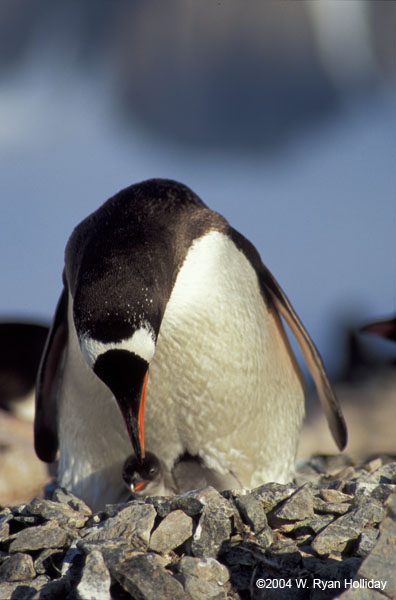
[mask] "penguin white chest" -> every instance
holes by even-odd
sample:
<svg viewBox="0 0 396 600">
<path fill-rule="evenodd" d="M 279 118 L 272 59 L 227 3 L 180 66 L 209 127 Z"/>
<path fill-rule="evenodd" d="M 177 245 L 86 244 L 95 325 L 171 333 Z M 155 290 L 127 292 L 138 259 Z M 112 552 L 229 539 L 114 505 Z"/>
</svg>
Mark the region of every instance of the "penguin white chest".
<svg viewBox="0 0 396 600">
<path fill-rule="evenodd" d="M 200 455 L 208 466 L 222 473 L 233 472 L 243 486 L 249 487 L 269 480 L 286 481 L 292 474 L 298 437 L 304 412 L 304 396 L 300 373 L 277 313 L 265 303 L 260 290 L 256 273 L 244 255 L 227 236 L 217 231 L 212 231 L 193 243 L 179 272 L 163 318 L 154 358 L 151 364 L 147 392 L 145 422 L 146 447 L 162 458 L 169 469 L 183 452 Z"/>
</svg>

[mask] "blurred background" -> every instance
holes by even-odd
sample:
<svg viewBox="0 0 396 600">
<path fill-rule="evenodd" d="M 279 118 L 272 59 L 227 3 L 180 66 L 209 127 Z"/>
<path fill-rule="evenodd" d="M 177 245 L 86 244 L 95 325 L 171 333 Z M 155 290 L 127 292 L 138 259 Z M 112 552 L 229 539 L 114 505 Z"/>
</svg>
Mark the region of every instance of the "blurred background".
<svg viewBox="0 0 396 600">
<path fill-rule="evenodd" d="M 0 321 L 30 321 L 46 324 L 50 321 L 60 292 L 64 247 L 74 226 L 121 188 L 150 177 L 174 178 L 190 186 L 213 209 L 221 213 L 258 248 L 264 262 L 278 279 L 320 350 L 330 375 L 341 391 L 353 381 L 356 391 L 369 376 L 385 381 L 396 357 L 396 346 L 381 339 L 357 333 L 361 324 L 396 313 L 396 128 L 396 3 L 381 0 L 313 1 L 251 0 L 127 0 L 3 0 L 0 5 L 0 272 L 1 276 Z M 378 413 L 377 393 L 369 395 L 367 404 Z"/>
</svg>

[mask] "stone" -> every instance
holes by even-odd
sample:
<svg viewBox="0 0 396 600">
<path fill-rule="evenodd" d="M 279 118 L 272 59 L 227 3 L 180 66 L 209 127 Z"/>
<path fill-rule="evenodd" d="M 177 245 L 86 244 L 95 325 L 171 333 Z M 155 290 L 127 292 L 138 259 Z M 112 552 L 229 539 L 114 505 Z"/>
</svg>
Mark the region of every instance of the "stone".
<svg viewBox="0 0 396 600">
<path fill-rule="evenodd" d="M 304 486 L 298 489 L 271 513 L 271 518 L 269 515 L 269 523 L 272 525 L 271 521 L 276 520 L 276 521 L 281 520 L 300 521 L 314 515 L 314 502 L 312 493 L 312 489 L 307 483 Z"/>
<path fill-rule="evenodd" d="M 285 567 L 289 568 L 298 566 L 301 562 L 302 558 L 297 545 L 295 541 L 290 539 L 281 539 L 274 542 L 270 548 L 271 554 L 278 559 L 279 564 Z"/>
<path fill-rule="evenodd" d="M 95 550 L 87 555 L 84 567 L 83 567 L 81 579 L 77 586 L 77 598 L 80 600 L 111 600 L 110 591 L 111 580 L 109 572 L 104 562 L 102 554 L 99 551 Z"/>
<path fill-rule="evenodd" d="M 53 577 L 57 577 L 61 574 L 61 570 L 63 558 L 65 553 L 63 549 L 54 549 L 50 548 L 48 549 L 44 549 L 34 561 L 34 567 L 37 574 L 43 574 L 47 573 Z"/>
<path fill-rule="evenodd" d="M 37 593 L 33 596 L 33 600 L 77 600 L 75 595 L 70 596 L 73 586 L 73 582 L 67 577 L 61 577 L 61 578 L 48 581 L 45 585 L 43 585 Z"/>
<path fill-rule="evenodd" d="M 350 503 L 340 502 L 327 502 L 322 499 L 318 497 L 314 497 L 313 502 L 314 510 L 319 513 L 326 514 L 331 514 L 340 515 L 345 514 L 350 511 L 352 506 Z"/>
<path fill-rule="evenodd" d="M 376 470 L 375 474 L 379 477 L 379 483 L 384 484 L 392 484 L 396 483 L 396 462 L 392 462 L 394 463 L 389 463 L 381 466 L 380 468 Z"/>
<path fill-rule="evenodd" d="M 304 535 L 309 533 L 312 534 L 312 533 L 317 534 L 326 527 L 332 522 L 333 522 L 335 517 L 332 515 L 315 515 L 312 517 L 310 517 L 302 521 L 295 523 L 293 531 L 295 535 L 299 536 Z"/>
<path fill-rule="evenodd" d="M 100 523 L 95 527 L 90 528 L 84 537 L 84 541 L 89 542 L 116 539 L 122 539 L 130 543 L 134 549 L 141 550 L 146 550 L 148 546 L 151 532 L 156 516 L 156 512 L 153 506 L 149 504 L 135 503 L 130 503 L 117 512 L 116 516 L 107 519 Z"/>
<path fill-rule="evenodd" d="M 157 600 L 160 598 L 176 600 L 189 600 L 189 599 L 180 582 L 162 567 L 155 555 L 147 553 L 145 554 L 138 554 L 114 566 L 111 571 L 112 575 L 131 596 L 136 600 Z"/>
<path fill-rule="evenodd" d="M 18 582 L 6 583 L 0 583 L 0 600 L 9 600 L 7 599 L 18 600 L 36 600 L 36 598 L 42 599 L 41 592 L 50 579 L 46 576 L 41 576 L 25 583 Z"/>
<path fill-rule="evenodd" d="M 202 513 L 204 507 L 222 512 L 227 516 L 232 516 L 234 509 L 229 500 L 225 498 L 216 490 L 213 487 L 209 486 L 205 488 L 197 490 L 193 490 L 166 500 L 153 498 L 147 500 L 155 506 L 158 516 L 163 517 L 175 510 L 183 510 L 189 516 L 194 517 Z"/>
<path fill-rule="evenodd" d="M 28 526 L 37 525 L 42 523 L 42 519 L 39 517 L 26 514 L 22 514 L 24 515 L 18 515 L 13 517 L 13 523 L 19 523 L 25 525 L 23 526 Z"/>
<path fill-rule="evenodd" d="M 10 507 L 7 506 L 0 509 L 0 524 L 8 517 L 13 514 L 10 508 Z"/>
<path fill-rule="evenodd" d="M 55 521 L 51 520 L 44 524 L 29 528 L 21 531 L 15 535 L 13 540 L 10 544 L 9 549 L 10 552 L 41 550 L 47 548 L 62 548 L 70 541 L 70 537 L 68 533 L 60 527 Z"/>
<path fill-rule="evenodd" d="M 111 517 L 111 518 L 115 517 L 130 506 L 133 505 L 135 506 L 144 504 L 144 502 L 140 500 L 136 500 L 138 501 L 133 501 L 129 503 L 128 502 L 122 503 L 111 504 L 107 504 L 103 512 L 103 517 Z M 101 517 L 100 521 L 104 520 Z"/>
<path fill-rule="evenodd" d="M 396 598 L 396 571 L 395 567 L 396 545 L 396 495 L 393 495 L 388 502 L 388 507 L 386 516 L 380 526 L 380 532 L 378 540 L 374 548 L 364 560 L 357 574 L 357 579 L 363 578 L 379 580 L 387 582 L 386 587 L 383 592 L 387 598 Z"/>
<path fill-rule="evenodd" d="M 22 553 L 17 553 L 6 558 L 0 566 L 0 581 L 6 582 L 23 581 L 33 579 L 36 575 L 35 569 L 34 569 L 32 557 L 30 555 Z"/>
<path fill-rule="evenodd" d="M 332 551 L 342 551 L 349 541 L 357 539 L 365 526 L 370 522 L 379 522 L 382 518 L 383 510 L 381 506 L 371 500 L 366 500 L 356 508 L 332 522 L 316 536 L 312 543 L 312 547 L 318 554 L 323 555 L 328 554 Z"/>
<path fill-rule="evenodd" d="M 5 541 L 8 540 L 10 533 L 9 535 L 9 531 L 10 527 L 8 522 L 4 522 L 0 524 L 0 543 Z"/>
<path fill-rule="evenodd" d="M 260 531 L 255 534 L 255 537 L 257 542 L 260 546 L 261 548 L 266 549 L 270 547 L 273 542 L 273 533 L 271 528 L 268 525 L 265 527 Z"/>
<path fill-rule="evenodd" d="M 93 542 L 87 542 L 84 540 L 77 540 L 77 548 L 85 555 L 87 555 L 93 551 L 96 550 L 100 551 L 105 561 L 106 565 L 110 567 L 125 560 L 138 553 L 126 540 L 104 540 Z"/>
<path fill-rule="evenodd" d="M 166 553 L 183 544 L 186 540 L 192 536 L 193 528 L 193 523 L 191 517 L 187 516 L 182 510 L 176 510 L 165 517 L 151 535 L 149 546 L 150 549 L 160 553 Z"/>
<path fill-rule="evenodd" d="M 396 493 L 396 485 L 386 484 L 380 484 L 373 489 L 370 496 L 372 498 L 383 504 L 391 495 Z"/>
<path fill-rule="evenodd" d="M 369 461 L 363 465 L 364 469 L 369 472 L 373 472 L 383 465 L 383 461 L 381 457 L 377 457 Z"/>
<path fill-rule="evenodd" d="M 197 497 L 196 491 L 192 492 L 188 492 L 171 498 L 155 497 L 151 497 L 147 498 L 146 502 L 151 504 L 154 506 L 159 517 L 164 518 L 170 513 L 175 510 L 183 510 L 189 517 L 194 517 L 200 514 L 203 509 L 203 505 Z"/>
<path fill-rule="evenodd" d="M 192 540 L 191 549 L 192 554 L 197 557 L 217 557 L 223 549 L 222 545 L 229 540 L 231 533 L 231 522 L 229 518 L 215 510 L 205 509 L 202 514 Z"/>
<path fill-rule="evenodd" d="M 62 577 L 66 575 L 71 575 L 72 577 L 74 571 L 79 570 L 79 567 L 82 567 L 82 554 L 78 546 L 78 540 L 75 539 L 68 548 L 64 555 L 63 560 L 61 566 L 61 573 Z"/>
<path fill-rule="evenodd" d="M 217 585 L 203 580 L 193 576 L 187 576 L 184 581 L 184 588 L 188 595 L 191 600 L 227 600 L 227 592 L 222 588 Z"/>
<path fill-rule="evenodd" d="M 338 503 L 348 502 L 352 502 L 353 496 L 334 489 L 322 488 L 320 491 L 320 495 L 325 502 Z"/>
<path fill-rule="evenodd" d="M 273 509 L 277 505 L 284 500 L 292 495 L 296 490 L 298 486 L 291 484 L 282 484 L 271 482 L 254 489 L 252 492 L 255 496 L 259 498 L 262 503 L 266 513 Z"/>
<path fill-rule="evenodd" d="M 208 582 L 214 583 L 220 586 L 224 585 L 229 580 L 230 576 L 227 568 L 215 559 L 213 558 L 208 558 L 202 559 L 188 556 L 183 556 L 177 565 L 177 571 L 183 576 L 193 576 Z"/>
<path fill-rule="evenodd" d="M 92 512 L 90 508 L 84 501 L 73 494 L 69 491 L 63 488 L 56 488 L 52 494 L 52 500 L 59 503 L 65 504 L 69 506 L 76 511 L 86 516 L 91 516 Z"/>
<path fill-rule="evenodd" d="M 155 598 L 238 600 L 243 597 L 287 599 L 286 590 L 262 591 L 254 587 L 254 580 L 261 576 L 276 579 L 283 577 L 319 578 L 324 581 L 341 581 L 345 578 L 386 578 L 388 587 L 379 596 L 385 600 L 395 597 L 393 575 L 396 551 L 396 501 L 391 494 L 395 488 L 393 463 L 383 460 L 373 468 L 358 467 L 350 469 L 350 480 L 341 480 L 339 470 L 333 477 L 325 473 L 300 486 L 270 483 L 249 492 L 234 489 L 220 493 L 210 487 L 169 498 L 137 499 L 127 503 L 113 504 L 96 514 L 64 489 L 54 487 L 48 500 L 35 499 L 28 504 L 0 509 L 0 532 L 5 531 L 0 543 L 0 573 L 6 581 L 0 582 L 0 596 L 36 600 L 76 600 L 90 598 L 149 600 Z M 337 593 L 355 598 L 378 597 L 377 590 L 358 589 L 359 595 L 353 590 L 309 589 L 311 600 L 331 599 Z M 11 565 L 24 566 L 26 558 L 34 570 L 26 580 L 12 581 L 19 571 Z M 52 544 L 55 532 L 62 535 L 60 547 Z M 29 540 L 29 549 L 17 549 L 26 536 Z M 297 598 L 304 597 L 305 591 L 293 590 Z M 80 518 L 84 521 L 79 528 L 74 527 Z M 383 508 L 387 499 L 387 515 Z"/>
<path fill-rule="evenodd" d="M 379 534 L 378 529 L 374 529 L 370 527 L 365 527 L 362 532 L 359 538 L 358 546 L 355 552 L 358 556 L 364 557 L 368 555 L 374 547 Z"/>
<path fill-rule="evenodd" d="M 347 482 L 344 487 L 344 492 L 353 495 L 357 498 L 363 496 L 369 496 L 374 499 L 377 499 L 382 502 L 386 500 L 390 495 L 396 493 L 396 485 L 383 483 L 379 484 L 377 482 L 373 483 L 364 482 L 364 481 L 359 480 L 357 481 Z"/>
<path fill-rule="evenodd" d="M 81 514 L 66 504 L 38 498 L 34 498 L 26 508 L 26 509 L 30 514 L 39 516 L 46 520 L 55 520 L 60 525 L 67 525 L 71 527 L 79 528 L 83 527 L 88 518 L 88 515 Z"/>
<path fill-rule="evenodd" d="M 268 526 L 267 518 L 261 501 L 254 494 L 250 493 L 250 494 L 236 496 L 235 503 L 244 522 L 255 532 L 259 532 Z"/>
</svg>

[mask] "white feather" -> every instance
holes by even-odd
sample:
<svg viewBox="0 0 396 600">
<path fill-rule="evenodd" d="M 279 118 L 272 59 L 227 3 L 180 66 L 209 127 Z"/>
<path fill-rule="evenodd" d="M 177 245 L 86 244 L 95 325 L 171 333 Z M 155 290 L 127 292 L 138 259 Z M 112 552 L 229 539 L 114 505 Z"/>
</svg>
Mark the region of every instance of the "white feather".
<svg viewBox="0 0 396 600">
<path fill-rule="evenodd" d="M 271 480 L 285 483 L 293 476 L 295 456 L 304 410 L 304 395 L 301 376 L 278 315 L 263 302 L 255 271 L 244 255 L 225 234 L 211 231 L 193 243 L 178 276 L 164 315 L 154 356 L 151 362 L 146 397 L 145 430 L 145 447 L 156 454 L 170 471 L 177 457 L 185 452 L 199 455 L 208 467 L 222 474 L 233 473 L 243 487 L 253 487 Z M 124 488 L 121 475 L 123 461 L 131 452 L 131 445 L 119 410 L 107 387 L 95 376 L 83 358 L 70 313 L 69 318 L 69 342 L 60 397 L 60 483 L 73 491 L 95 508 L 117 501 Z M 140 334 L 121 344 L 148 357 L 151 347 L 148 334 Z M 93 345 L 91 361 L 100 349 Z"/>
</svg>

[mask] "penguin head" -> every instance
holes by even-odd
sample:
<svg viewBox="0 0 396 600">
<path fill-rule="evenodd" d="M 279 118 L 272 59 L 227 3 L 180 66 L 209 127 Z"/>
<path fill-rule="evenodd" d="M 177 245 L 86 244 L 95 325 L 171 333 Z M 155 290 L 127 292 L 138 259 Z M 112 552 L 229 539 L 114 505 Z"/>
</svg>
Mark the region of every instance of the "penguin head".
<svg viewBox="0 0 396 600">
<path fill-rule="evenodd" d="M 133 493 L 140 493 L 149 488 L 151 483 L 156 483 L 162 474 L 162 468 L 159 460 L 152 452 L 146 452 L 144 459 L 140 463 L 134 455 L 129 456 L 124 463 L 122 474 L 123 479 L 129 490 Z"/>
<path fill-rule="evenodd" d="M 104 322 L 94 321 L 94 326 L 87 328 L 87 322 L 83 328 L 76 326 L 81 350 L 83 356 L 88 365 L 99 379 L 109 388 L 117 402 L 124 420 L 136 455 L 140 462 L 144 457 L 144 402 L 150 362 L 154 356 L 157 336 L 147 319 L 142 320 L 139 325 L 124 322 L 122 339 L 115 332 L 120 329 L 117 323 L 117 319 L 110 316 Z M 74 305 L 74 322 L 79 324 L 78 313 L 78 303 Z"/>
<path fill-rule="evenodd" d="M 111 249 L 96 246 L 96 237 L 93 246 L 85 246 L 80 268 L 68 275 L 67 279 L 73 299 L 73 320 L 83 358 L 98 378 L 110 389 L 118 404 L 127 428 L 136 455 L 140 461 L 144 456 L 144 399 L 149 365 L 154 356 L 157 338 L 165 306 L 159 284 L 151 281 L 152 270 L 144 268 L 145 264 L 143 257 L 137 260 L 136 255 L 126 252 L 114 242 Z"/>
<path fill-rule="evenodd" d="M 193 238 L 201 225 L 192 226 L 190 217 L 197 211 L 208 212 L 202 202 L 186 187 L 171 181 L 151 180 L 122 190 L 79 224 L 73 232 L 66 247 L 64 281 L 73 301 L 73 319 L 82 354 L 93 371 L 111 390 L 121 410 L 138 460 L 144 458 L 144 439 L 143 426 L 144 396 L 150 362 L 154 356 L 156 343 L 164 313 L 179 269 Z"/>
</svg>

